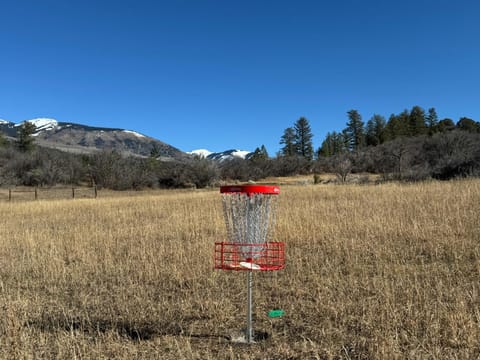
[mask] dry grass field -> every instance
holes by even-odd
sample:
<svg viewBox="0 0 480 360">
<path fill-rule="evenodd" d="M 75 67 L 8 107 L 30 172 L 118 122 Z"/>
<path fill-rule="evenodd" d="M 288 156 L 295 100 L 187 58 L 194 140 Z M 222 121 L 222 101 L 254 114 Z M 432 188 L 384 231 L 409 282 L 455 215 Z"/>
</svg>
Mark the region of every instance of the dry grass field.
<svg viewBox="0 0 480 360">
<path fill-rule="evenodd" d="M 0 202 L 0 359 L 389 359 L 480 359 L 480 180 L 465 181 L 372 185 L 290 185 L 282 187 L 275 238 L 287 244 L 287 265 L 284 271 L 254 274 L 254 329 L 269 336 L 253 345 L 234 344 L 227 337 L 245 326 L 245 273 L 213 270 L 213 243 L 224 239 L 225 232 L 219 191 L 150 192 L 137 196 L 118 196 L 106 198 Z M 285 316 L 269 319 L 266 312 L 275 308 L 285 309 Z"/>
</svg>

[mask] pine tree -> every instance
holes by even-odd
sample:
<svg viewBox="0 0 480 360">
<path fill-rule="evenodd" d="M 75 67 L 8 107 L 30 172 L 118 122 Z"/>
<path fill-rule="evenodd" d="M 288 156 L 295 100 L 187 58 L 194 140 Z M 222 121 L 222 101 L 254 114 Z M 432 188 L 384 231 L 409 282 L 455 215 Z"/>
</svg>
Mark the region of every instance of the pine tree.
<svg viewBox="0 0 480 360">
<path fill-rule="evenodd" d="M 257 147 L 249 159 L 250 160 L 254 162 L 259 162 L 264 161 L 268 159 L 268 153 L 265 146 L 263 144 L 261 147 Z"/>
<path fill-rule="evenodd" d="M 336 154 L 340 154 L 347 153 L 349 148 L 348 149 L 349 143 L 349 139 L 348 135 L 344 129 L 341 133 L 333 132 L 334 144 L 334 153 Z"/>
<path fill-rule="evenodd" d="M 398 115 L 392 114 L 389 119 L 386 126 L 385 131 L 385 141 L 390 141 L 400 137 L 408 136 L 408 123 L 410 114 L 408 110 L 404 110 L 403 112 Z"/>
<path fill-rule="evenodd" d="M 343 134 L 334 131 L 331 133 L 327 133 L 327 134 L 321 146 L 318 150 L 318 155 L 320 156 L 327 157 L 344 153 L 346 152 L 346 141 Z"/>
<path fill-rule="evenodd" d="M 478 123 L 476 122 L 472 119 L 465 117 L 461 117 L 463 118 L 460 118 L 456 125 L 457 128 L 468 132 L 474 133 L 479 132 Z"/>
<path fill-rule="evenodd" d="M 454 130 L 455 128 L 455 124 L 453 120 L 449 118 L 445 118 L 445 119 L 440 120 L 438 124 L 438 128 L 439 132 L 443 132 L 442 133 Z"/>
<path fill-rule="evenodd" d="M 308 121 L 305 117 L 300 117 L 297 121 L 294 126 L 295 134 L 295 142 L 297 154 L 303 157 L 308 160 L 312 160 L 314 154 L 312 140 L 313 136 L 310 125 Z"/>
<path fill-rule="evenodd" d="M 366 131 L 366 145 L 375 146 L 382 144 L 385 140 L 385 133 L 386 121 L 384 117 L 380 115 L 376 114 L 367 122 Z"/>
<path fill-rule="evenodd" d="M 408 120 L 408 136 L 415 136 L 422 135 L 427 133 L 427 127 L 425 121 L 425 111 L 419 106 L 414 106 L 410 112 Z"/>
<path fill-rule="evenodd" d="M 265 146 L 265 145 L 262 144 L 261 149 L 260 147 L 261 155 L 266 159 L 270 158 L 269 157 L 268 151 L 267 150 Z"/>
<path fill-rule="evenodd" d="M 436 112 L 435 108 L 431 107 L 433 108 L 428 109 L 428 114 L 426 117 L 426 127 L 427 125 L 429 135 L 431 135 L 439 131 L 438 126 L 438 116 Z"/>
<path fill-rule="evenodd" d="M 284 145 L 281 150 L 281 154 L 284 156 L 293 156 L 297 154 L 295 139 L 296 141 L 296 136 L 294 128 L 290 127 L 289 127 L 284 130 L 284 133 L 281 138 L 280 143 Z"/>
<path fill-rule="evenodd" d="M 357 110 L 351 110 L 347 112 L 349 119 L 347 123 L 347 127 L 345 131 L 348 136 L 349 140 L 349 150 L 355 151 L 361 148 L 365 143 L 365 139 L 364 124 L 360 115 Z"/>
<path fill-rule="evenodd" d="M 19 149 L 23 152 L 28 152 L 33 150 L 34 146 L 34 139 L 33 135 L 36 131 L 36 127 L 32 122 L 25 121 L 21 126 L 18 131 L 17 136 L 17 145 Z"/>
<path fill-rule="evenodd" d="M 333 137 L 331 133 L 327 133 L 327 134 L 321 145 L 321 146 L 318 150 L 318 157 L 329 157 L 333 155 L 334 155 L 334 146 Z"/>
</svg>

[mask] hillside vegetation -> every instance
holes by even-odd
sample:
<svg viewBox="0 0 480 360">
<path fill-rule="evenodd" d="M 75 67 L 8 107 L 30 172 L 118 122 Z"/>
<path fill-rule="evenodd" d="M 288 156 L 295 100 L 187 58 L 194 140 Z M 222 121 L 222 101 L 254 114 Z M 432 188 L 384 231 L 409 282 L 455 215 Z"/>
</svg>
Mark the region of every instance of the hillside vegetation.
<svg viewBox="0 0 480 360">
<path fill-rule="evenodd" d="M 446 180 L 480 176 L 480 123 L 465 117 L 460 118 L 456 124 L 450 119 L 438 120 L 435 109 L 430 107 L 428 114 L 419 106 L 414 106 L 411 111 L 406 110 L 397 115 L 391 115 L 388 121 L 377 113 L 365 125 L 359 112 L 353 109 L 347 113 L 349 118 L 346 128 L 340 132 L 328 133 L 321 146 L 314 153 L 313 136 L 308 119 L 300 117 L 292 127 L 288 127 L 280 139 L 282 147 L 275 157 L 270 157 L 264 145 L 258 147 L 244 159 L 223 154 L 236 152 L 231 150 L 210 158 L 180 154 L 178 150 L 159 142 L 146 141 L 143 135 L 117 129 L 104 130 L 72 124 L 62 124 L 61 130 L 40 132 L 48 138 L 62 137 L 62 145 L 56 142 L 49 145 L 41 141 L 34 123 L 26 122 L 16 130 L 16 139 L 6 139 L 0 126 L 0 187 L 25 186 L 50 187 L 60 185 L 76 186 L 88 184 L 115 190 L 130 190 L 166 188 L 202 188 L 216 186 L 225 181 L 258 181 L 266 178 L 313 174 L 335 173 L 339 182 L 349 182 L 350 174 L 374 173 L 380 181 L 419 181 L 435 179 Z M 91 141 L 98 142 L 98 151 L 77 154 L 77 145 L 81 143 L 86 146 Z M 125 148 L 136 149 L 138 156 L 126 156 Z M 76 141 L 69 135 L 73 131 Z M 85 133 L 90 136 L 87 142 Z"/>
<path fill-rule="evenodd" d="M 213 243 L 224 239 L 225 233 L 219 191 L 148 192 L 145 196 L 71 200 L 41 200 L 34 202 L 0 202 L 0 312 L 0 358 L 119 359 L 349 359 L 442 359 L 451 358 L 472 359 L 480 357 L 480 234 L 478 220 L 480 209 L 480 180 L 406 184 L 389 183 L 376 186 L 292 185 L 281 188 L 275 239 L 287 243 L 287 267 L 279 272 L 254 274 L 254 329 L 268 334 L 268 338 L 252 346 L 233 344 L 228 337 L 245 326 L 245 273 L 213 271 Z M 275 308 L 285 309 L 285 316 L 269 320 L 266 312 Z"/>
</svg>

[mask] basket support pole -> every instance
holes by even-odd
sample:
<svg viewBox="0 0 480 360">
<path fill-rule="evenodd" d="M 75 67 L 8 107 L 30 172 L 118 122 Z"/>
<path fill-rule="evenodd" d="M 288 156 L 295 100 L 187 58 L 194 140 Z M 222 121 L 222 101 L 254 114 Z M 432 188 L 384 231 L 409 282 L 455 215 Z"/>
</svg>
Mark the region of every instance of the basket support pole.
<svg viewBox="0 0 480 360">
<path fill-rule="evenodd" d="M 251 271 L 246 271 L 247 275 L 247 315 L 246 338 L 246 342 L 249 343 L 255 342 L 253 340 L 252 314 L 253 310 L 252 293 L 253 283 L 253 272 Z"/>
</svg>

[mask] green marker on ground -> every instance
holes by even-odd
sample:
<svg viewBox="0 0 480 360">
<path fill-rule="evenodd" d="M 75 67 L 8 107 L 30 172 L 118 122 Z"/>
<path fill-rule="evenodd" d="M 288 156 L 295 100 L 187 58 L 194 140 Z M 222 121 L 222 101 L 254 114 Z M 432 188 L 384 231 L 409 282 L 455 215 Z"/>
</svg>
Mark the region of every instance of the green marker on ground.
<svg viewBox="0 0 480 360">
<path fill-rule="evenodd" d="M 280 317 L 284 315 L 285 311 L 280 309 L 275 309 L 270 311 L 269 310 L 268 315 L 271 319 L 272 318 Z"/>
</svg>

